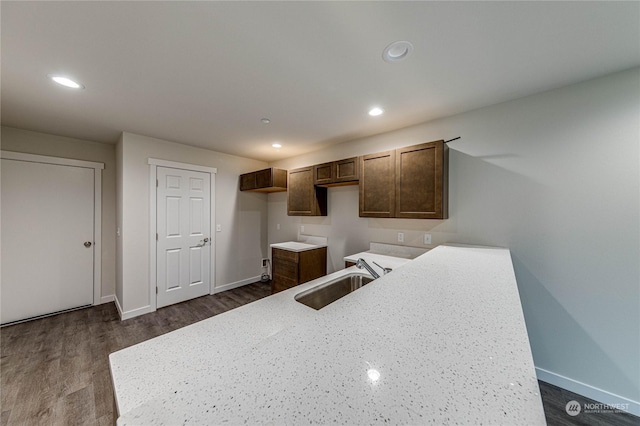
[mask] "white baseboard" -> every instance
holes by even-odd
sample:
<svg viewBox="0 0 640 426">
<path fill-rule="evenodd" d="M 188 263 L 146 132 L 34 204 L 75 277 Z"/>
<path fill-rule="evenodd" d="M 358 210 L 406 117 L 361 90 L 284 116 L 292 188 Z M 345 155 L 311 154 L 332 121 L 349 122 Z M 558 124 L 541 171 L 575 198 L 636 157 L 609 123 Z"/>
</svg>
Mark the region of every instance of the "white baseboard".
<svg viewBox="0 0 640 426">
<path fill-rule="evenodd" d="M 122 321 L 123 316 L 122 309 L 118 299 L 114 294 L 114 302 L 116 306 L 118 313 L 119 316 Z"/>
<path fill-rule="evenodd" d="M 118 300 L 115 296 L 106 296 L 102 299 L 104 299 L 108 297 L 112 297 L 115 302 L 120 318 L 123 321 L 128 319 L 155 311 L 150 305 L 124 312 Z M 256 276 L 214 288 L 210 294 L 214 294 L 229 290 L 249 284 L 260 281 L 261 276 Z"/>
<path fill-rule="evenodd" d="M 214 294 L 229 290 L 259 281 L 261 280 L 261 276 L 253 277 L 238 281 L 220 286 L 221 287 L 215 287 L 211 293 Z"/>
<path fill-rule="evenodd" d="M 122 321 L 155 311 L 150 305 L 124 312 L 118 300 L 114 295 L 114 301 L 116 305 L 117 310 L 121 320 Z"/>
<path fill-rule="evenodd" d="M 625 411 L 640 417 L 640 402 L 629 399 L 578 381 L 544 369 L 536 367 L 537 378 L 540 380 L 594 400 L 598 402 L 619 407 L 621 404 L 629 407 Z"/>
<path fill-rule="evenodd" d="M 102 296 L 100 300 L 100 304 L 104 304 L 106 303 L 113 302 L 115 299 L 115 295 L 109 295 L 107 296 Z"/>
</svg>

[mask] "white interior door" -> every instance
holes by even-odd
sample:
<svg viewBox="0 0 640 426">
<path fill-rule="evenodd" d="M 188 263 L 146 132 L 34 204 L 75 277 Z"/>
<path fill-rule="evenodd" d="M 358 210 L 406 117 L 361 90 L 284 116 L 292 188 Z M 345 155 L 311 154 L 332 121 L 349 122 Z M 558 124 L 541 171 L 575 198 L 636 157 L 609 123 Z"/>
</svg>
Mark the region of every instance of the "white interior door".
<svg viewBox="0 0 640 426">
<path fill-rule="evenodd" d="M 4 159 L 1 159 L 1 203 L 2 207 L 1 228 L 1 320 L 2 324 L 92 304 L 94 287 L 94 170 L 89 168 Z"/>
<path fill-rule="evenodd" d="M 157 304 L 158 308 L 208 294 L 210 289 L 211 235 L 210 225 L 211 203 L 210 189 L 211 179 L 209 173 L 162 167 L 157 167 Z"/>
</svg>

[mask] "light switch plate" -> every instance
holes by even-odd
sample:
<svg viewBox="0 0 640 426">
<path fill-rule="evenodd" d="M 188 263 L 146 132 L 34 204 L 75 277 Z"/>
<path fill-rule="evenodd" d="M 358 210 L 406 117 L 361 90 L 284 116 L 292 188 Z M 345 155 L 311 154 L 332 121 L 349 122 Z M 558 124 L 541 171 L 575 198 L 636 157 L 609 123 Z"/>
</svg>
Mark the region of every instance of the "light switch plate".
<svg viewBox="0 0 640 426">
<path fill-rule="evenodd" d="M 281 228 L 280 224 L 277 224 L 276 227 L 277 230 L 280 230 Z"/>
<path fill-rule="evenodd" d="M 221 232 L 221 224 L 217 224 L 216 227 L 216 232 Z"/>
<path fill-rule="evenodd" d="M 397 235 L 398 242 L 404 242 L 404 233 L 400 232 L 398 232 L 398 237 Z"/>
<path fill-rule="evenodd" d="M 431 234 L 425 233 L 424 236 L 424 244 L 427 245 L 428 245 L 432 243 Z"/>
</svg>

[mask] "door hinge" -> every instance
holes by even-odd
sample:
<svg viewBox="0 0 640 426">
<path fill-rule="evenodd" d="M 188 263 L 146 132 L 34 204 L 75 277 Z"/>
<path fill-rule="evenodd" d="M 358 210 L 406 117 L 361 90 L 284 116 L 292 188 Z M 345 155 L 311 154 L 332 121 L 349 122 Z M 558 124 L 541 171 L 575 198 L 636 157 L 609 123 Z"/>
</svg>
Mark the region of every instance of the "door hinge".
<svg viewBox="0 0 640 426">
<path fill-rule="evenodd" d="M 158 241 L 158 233 L 156 233 L 156 241 Z"/>
<path fill-rule="evenodd" d="M 159 187 L 159 182 L 157 178 L 156 181 L 156 187 Z"/>
<path fill-rule="evenodd" d="M 158 287 L 156 287 L 156 294 L 158 294 Z"/>
</svg>

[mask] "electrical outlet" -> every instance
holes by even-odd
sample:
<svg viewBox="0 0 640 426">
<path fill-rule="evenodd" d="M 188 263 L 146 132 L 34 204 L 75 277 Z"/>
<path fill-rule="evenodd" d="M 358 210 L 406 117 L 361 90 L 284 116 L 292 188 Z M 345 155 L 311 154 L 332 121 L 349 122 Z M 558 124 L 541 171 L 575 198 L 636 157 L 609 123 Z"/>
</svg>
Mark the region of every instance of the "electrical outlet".
<svg viewBox="0 0 640 426">
<path fill-rule="evenodd" d="M 404 242 L 404 233 L 400 232 L 399 231 L 397 236 L 398 242 Z"/>
<path fill-rule="evenodd" d="M 221 224 L 217 224 L 216 227 L 216 232 L 221 232 Z"/>
<path fill-rule="evenodd" d="M 305 232 L 305 228 L 304 225 L 301 225 L 300 230 L 301 233 L 304 233 Z"/>
<path fill-rule="evenodd" d="M 262 259 L 262 267 L 267 267 L 267 265 L 268 259 L 264 258 L 266 259 Z"/>
<path fill-rule="evenodd" d="M 431 244 L 432 242 L 431 238 L 431 234 L 425 233 L 424 236 L 424 244 L 427 245 Z"/>
</svg>

